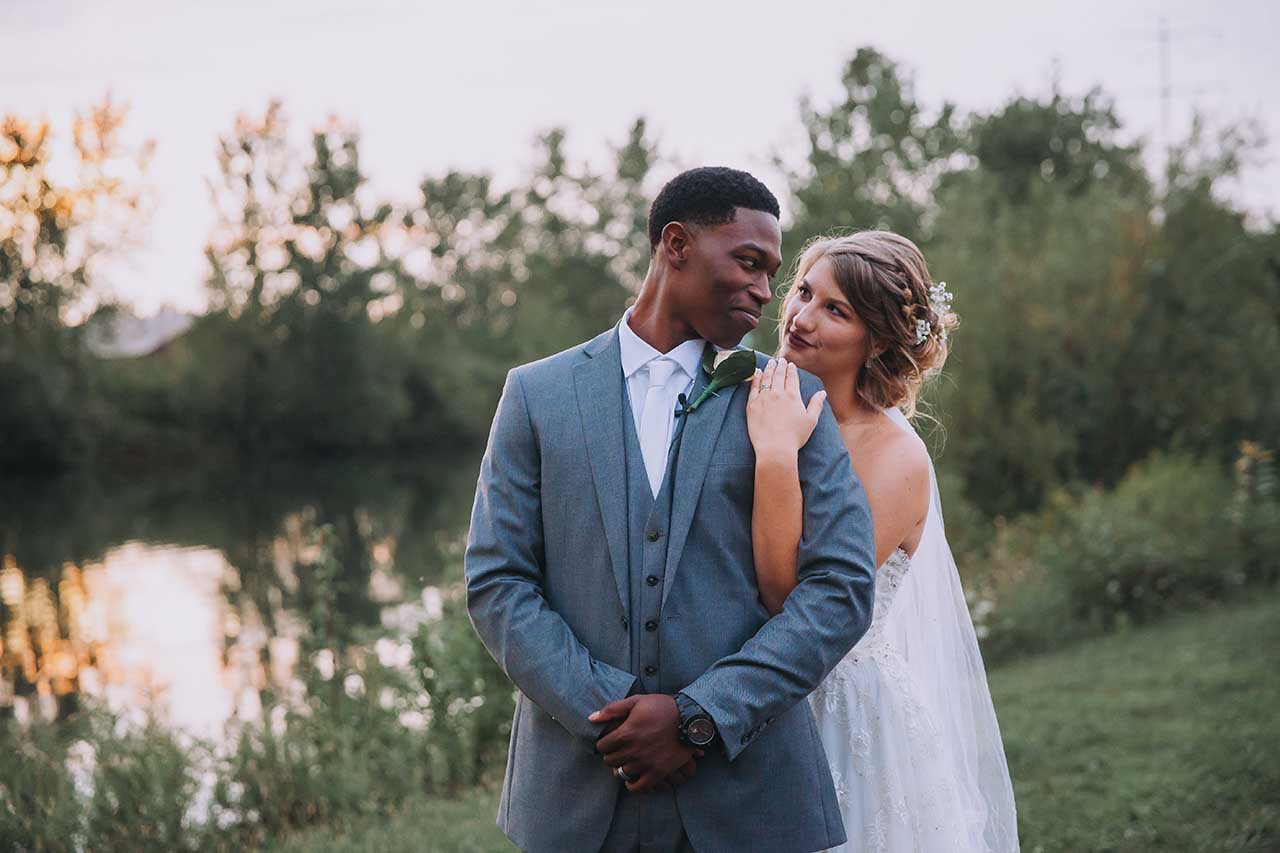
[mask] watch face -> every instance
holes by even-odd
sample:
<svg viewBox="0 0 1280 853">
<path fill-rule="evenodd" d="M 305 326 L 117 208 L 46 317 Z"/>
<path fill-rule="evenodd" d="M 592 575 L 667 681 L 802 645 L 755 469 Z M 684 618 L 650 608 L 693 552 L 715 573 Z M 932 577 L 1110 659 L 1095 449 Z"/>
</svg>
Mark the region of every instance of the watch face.
<svg viewBox="0 0 1280 853">
<path fill-rule="evenodd" d="M 700 746 L 706 745 L 714 739 L 715 733 L 714 722 L 708 717 L 697 717 L 690 721 L 687 731 L 689 740 L 694 744 Z"/>
</svg>

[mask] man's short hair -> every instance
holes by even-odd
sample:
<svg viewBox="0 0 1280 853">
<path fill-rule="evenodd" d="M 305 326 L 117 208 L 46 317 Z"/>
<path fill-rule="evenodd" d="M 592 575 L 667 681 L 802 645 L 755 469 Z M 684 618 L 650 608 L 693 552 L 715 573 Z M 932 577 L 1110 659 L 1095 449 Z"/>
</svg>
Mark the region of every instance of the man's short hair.
<svg viewBox="0 0 1280 853">
<path fill-rule="evenodd" d="M 650 208 L 648 220 L 648 234 L 651 254 L 656 251 L 663 230 L 668 223 L 675 221 L 705 226 L 723 225 L 733 221 L 736 208 L 740 207 L 769 213 L 777 218 L 781 213 L 777 199 L 765 185 L 749 173 L 726 167 L 698 167 L 681 173 L 672 179 L 661 189 Z"/>
</svg>

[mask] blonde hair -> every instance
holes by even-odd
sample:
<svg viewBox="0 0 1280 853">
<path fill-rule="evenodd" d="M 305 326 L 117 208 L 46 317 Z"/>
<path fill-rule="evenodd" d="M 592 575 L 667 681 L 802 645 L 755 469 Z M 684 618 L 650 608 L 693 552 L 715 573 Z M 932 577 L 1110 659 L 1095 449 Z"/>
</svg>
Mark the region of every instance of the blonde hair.
<svg viewBox="0 0 1280 853">
<path fill-rule="evenodd" d="M 809 242 L 800 256 L 783 299 L 784 308 L 800 282 L 820 259 L 827 258 L 840 290 L 869 331 L 872 355 L 858 372 L 855 393 L 865 404 L 879 409 L 898 407 L 909 419 L 917 414 L 917 400 L 924 381 L 940 371 L 948 355 L 948 345 L 943 335 L 958 325 L 958 317 L 948 310 L 941 313 L 930 304 L 931 280 L 923 255 L 911 240 L 892 232 L 871 230 L 836 236 L 818 237 Z M 917 323 L 922 319 L 929 324 L 929 334 L 917 343 Z"/>
</svg>

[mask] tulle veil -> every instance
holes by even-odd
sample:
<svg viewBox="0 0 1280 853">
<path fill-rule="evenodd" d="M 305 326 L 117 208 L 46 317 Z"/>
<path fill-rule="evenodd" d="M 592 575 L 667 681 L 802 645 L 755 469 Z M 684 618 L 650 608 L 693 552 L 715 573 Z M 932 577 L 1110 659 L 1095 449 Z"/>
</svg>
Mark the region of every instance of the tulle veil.
<svg viewBox="0 0 1280 853">
<path fill-rule="evenodd" d="M 950 774 L 961 794 L 965 821 L 978 850 L 1011 851 L 1019 850 L 1015 803 L 1000 733 L 977 640 L 956 565 L 946 538 L 936 474 L 930 461 L 931 502 L 922 538 L 884 624 L 885 635 L 902 651 L 925 708 L 937 725 L 946 754 L 937 758 L 950 764 Z M 896 407 L 885 412 L 901 428 L 914 432 L 909 420 Z"/>
</svg>

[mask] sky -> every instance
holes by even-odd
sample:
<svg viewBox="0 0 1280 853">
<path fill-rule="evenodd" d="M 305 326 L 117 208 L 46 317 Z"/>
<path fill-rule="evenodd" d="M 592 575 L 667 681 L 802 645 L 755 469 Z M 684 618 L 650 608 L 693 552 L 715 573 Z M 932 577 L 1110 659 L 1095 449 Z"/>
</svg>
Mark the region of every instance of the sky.
<svg viewBox="0 0 1280 853">
<path fill-rule="evenodd" d="M 1024 0 L 972 0 L 964 3 L 797 0 L 774 2 L 470 0 L 466 2 L 234 0 L 213 4 L 151 0 L 0 0 L 0 113 L 48 118 L 64 143 L 73 115 L 110 93 L 129 107 L 125 138 L 157 143 L 148 178 L 155 205 L 142 245 L 113 266 L 104 288 L 146 315 L 166 304 L 190 311 L 203 307 L 204 245 L 213 225 L 206 181 L 214 174 L 216 142 L 241 112 L 261 113 L 271 98 L 280 98 L 300 143 L 308 130 L 333 114 L 360 129 L 362 166 L 377 197 L 412 202 L 421 177 L 454 168 L 491 171 L 500 182 L 518 180 L 533 164 L 535 135 L 555 125 L 567 128 L 570 155 L 601 166 L 637 116 L 645 116 L 673 170 L 707 162 L 752 170 L 783 196 L 782 178 L 771 165 L 775 151 L 795 162 L 802 153 L 798 106 L 803 95 L 821 104 L 837 97 L 841 70 L 859 46 L 872 45 L 896 60 L 913 78 L 917 98 L 929 108 L 950 100 L 963 111 L 993 109 L 1016 94 L 1044 95 L 1054 79 L 1068 95 L 1099 86 L 1114 97 L 1128 138 L 1144 137 L 1157 153 L 1164 144 L 1158 23 L 1163 16 L 1169 27 L 1169 137 L 1181 139 L 1197 109 L 1217 124 L 1258 119 L 1272 140 L 1228 192 L 1259 219 L 1280 217 L 1280 57 L 1280 2 L 1261 0 L 1029 3 Z"/>
</svg>

